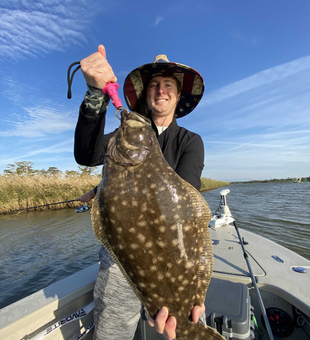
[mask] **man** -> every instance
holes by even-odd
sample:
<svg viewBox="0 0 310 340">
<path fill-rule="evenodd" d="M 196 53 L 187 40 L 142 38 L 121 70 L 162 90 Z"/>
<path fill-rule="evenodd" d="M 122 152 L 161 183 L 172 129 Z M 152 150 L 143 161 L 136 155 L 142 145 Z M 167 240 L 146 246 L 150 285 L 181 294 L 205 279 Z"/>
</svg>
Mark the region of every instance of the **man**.
<svg viewBox="0 0 310 340">
<path fill-rule="evenodd" d="M 160 54 L 153 63 L 144 65 L 130 72 L 124 83 L 124 94 L 129 109 L 133 110 L 150 118 L 164 156 L 169 164 L 179 176 L 199 190 L 201 173 L 203 168 L 204 154 L 203 143 L 200 136 L 176 125 L 176 119 L 185 116 L 195 108 L 203 95 L 204 87 L 203 79 L 198 72 L 184 65 L 169 62 L 166 56 Z M 95 166 L 103 163 L 108 143 L 114 132 L 105 135 L 104 131 L 106 119 L 106 112 L 109 102 L 109 97 L 100 91 L 108 83 L 117 81 L 113 71 L 106 58 L 105 48 L 100 44 L 97 52 L 82 60 L 80 64 L 88 89 L 81 107 L 75 133 L 75 158 L 80 165 Z M 94 339 L 124 340 L 133 338 L 140 316 L 141 304 L 106 250 L 102 247 L 100 251 L 100 268 L 94 292 L 95 309 L 94 313 L 95 329 Z M 149 319 L 149 324 L 155 327 L 159 334 L 163 334 L 170 340 L 175 338 L 176 321 L 174 317 L 168 317 L 168 309 L 164 306 L 159 312 L 155 320 Z M 193 322 L 198 322 L 199 317 L 204 311 L 204 306 L 195 306 L 192 311 Z M 86 199 L 94 196 L 95 192 L 90 192 Z"/>
</svg>

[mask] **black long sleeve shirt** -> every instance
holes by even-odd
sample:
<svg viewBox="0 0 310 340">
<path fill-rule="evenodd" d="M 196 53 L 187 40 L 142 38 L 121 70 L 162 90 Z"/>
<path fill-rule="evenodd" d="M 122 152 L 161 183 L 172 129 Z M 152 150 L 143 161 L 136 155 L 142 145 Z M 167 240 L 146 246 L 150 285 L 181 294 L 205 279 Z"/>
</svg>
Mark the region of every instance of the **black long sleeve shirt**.
<svg viewBox="0 0 310 340">
<path fill-rule="evenodd" d="M 204 164 L 204 151 L 203 142 L 200 136 L 182 127 L 178 126 L 175 117 L 169 127 L 159 135 L 156 127 L 153 122 L 153 128 L 156 132 L 161 149 L 165 158 L 168 163 L 179 176 L 188 182 L 199 191 L 201 184 L 200 179 Z M 76 127 L 75 133 L 74 152 L 75 158 L 78 164 L 88 166 L 97 166 L 103 164 L 105 154 L 106 154 L 108 143 L 115 131 L 108 134 L 104 134 L 106 119 L 106 106 L 103 106 L 99 114 L 94 114 L 87 108 L 83 102 L 80 108 L 78 121 Z"/>
</svg>

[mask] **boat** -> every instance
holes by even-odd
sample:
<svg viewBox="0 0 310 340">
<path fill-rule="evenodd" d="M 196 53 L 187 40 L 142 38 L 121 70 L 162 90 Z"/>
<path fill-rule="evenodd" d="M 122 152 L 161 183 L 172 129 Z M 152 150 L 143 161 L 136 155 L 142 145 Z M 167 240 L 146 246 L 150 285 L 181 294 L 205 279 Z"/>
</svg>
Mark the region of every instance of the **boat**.
<svg viewBox="0 0 310 340">
<path fill-rule="evenodd" d="M 220 205 L 209 225 L 209 230 L 213 244 L 214 260 L 214 269 L 205 300 L 207 324 L 216 329 L 227 339 L 233 340 L 242 339 L 246 340 L 267 339 L 310 340 L 310 261 L 294 252 L 268 239 L 238 227 L 227 205 L 226 195 L 230 192 L 226 189 L 221 191 Z M 90 340 L 94 330 L 93 317 L 93 290 L 99 267 L 97 263 L 0 310 L 0 340 L 26 339 L 37 340 L 45 339 Z M 138 325 L 134 340 L 158 340 L 156 331 L 149 326 L 143 314 Z"/>
</svg>

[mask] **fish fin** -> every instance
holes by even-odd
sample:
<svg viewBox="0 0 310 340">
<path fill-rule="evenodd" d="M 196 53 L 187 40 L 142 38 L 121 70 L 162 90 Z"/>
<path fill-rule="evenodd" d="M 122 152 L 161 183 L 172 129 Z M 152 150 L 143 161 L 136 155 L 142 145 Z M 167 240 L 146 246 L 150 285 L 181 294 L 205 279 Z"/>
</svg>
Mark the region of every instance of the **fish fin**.
<svg viewBox="0 0 310 340">
<path fill-rule="evenodd" d="M 92 222 L 93 230 L 97 238 L 103 245 L 119 268 L 122 273 L 132 289 L 141 302 L 144 304 L 143 298 L 137 287 L 133 283 L 118 259 L 113 250 L 110 244 L 107 240 L 105 229 L 102 222 L 101 218 L 100 209 L 100 199 L 101 189 L 104 184 L 104 176 L 101 182 L 98 187 L 97 193 L 92 206 L 91 217 Z"/>
<path fill-rule="evenodd" d="M 185 181 L 184 180 L 184 185 L 187 187 L 188 192 L 193 204 L 196 208 L 197 215 L 198 229 L 198 248 L 201 249 L 200 256 L 199 268 L 197 277 L 198 279 L 196 293 L 195 305 L 203 305 L 205 298 L 206 292 L 210 282 L 213 269 L 213 264 L 214 260 L 213 258 L 212 241 L 209 235 L 208 227 L 211 217 L 211 211 L 207 203 L 201 194 L 195 188 Z"/>
<path fill-rule="evenodd" d="M 108 241 L 99 240 L 101 241 L 103 245 L 109 253 L 112 258 L 119 268 L 122 273 L 124 277 L 127 281 L 131 288 L 134 292 L 140 301 L 144 304 L 145 304 L 145 302 L 142 295 L 125 270 L 115 254 L 112 247 L 111 246 Z"/>
<path fill-rule="evenodd" d="M 101 232 L 101 231 L 104 232 L 104 228 L 102 228 L 102 223 L 100 213 L 99 197 L 100 195 L 101 189 L 103 185 L 104 178 L 103 178 L 97 188 L 97 192 L 94 199 L 92 206 L 91 213 L 91 217 L 93 230 L 97 238 L 98 238 L 100 242 L 102 237 Z M 98 236 L 100 234 L 101 236 Z"/>
</svg>

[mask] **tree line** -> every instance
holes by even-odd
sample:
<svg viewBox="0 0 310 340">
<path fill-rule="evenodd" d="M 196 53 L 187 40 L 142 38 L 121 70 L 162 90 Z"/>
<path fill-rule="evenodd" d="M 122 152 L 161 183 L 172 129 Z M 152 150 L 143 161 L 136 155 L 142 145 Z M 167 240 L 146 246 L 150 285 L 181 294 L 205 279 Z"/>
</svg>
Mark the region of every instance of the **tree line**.
<svg viewBox="0 0 310 340">
<path fill-rule="evenodd" d="M 3 171 L 4 175 L 17 175 L 21 177 L 24 176 L 34 176 L 39 175 L 48 177 L 53 176 L 65 175 L 67 177 L 83 176 L 86 175 L 92 176 L 99 175 L 98 171 L 100 167 L 91 167 L 78 165 L 78 171 L 70 170 L 66 170 L 64 173 L 56 167 L 49 167 L 46 171 L 46 169 L 37 170 L 39 169 L 34 169 L 34 163 L 30 161 L 20 161 L 13 164 L 8 164 L 5 170 Z"/>
</svg>

